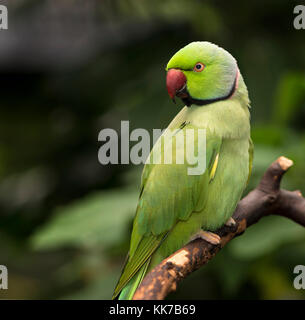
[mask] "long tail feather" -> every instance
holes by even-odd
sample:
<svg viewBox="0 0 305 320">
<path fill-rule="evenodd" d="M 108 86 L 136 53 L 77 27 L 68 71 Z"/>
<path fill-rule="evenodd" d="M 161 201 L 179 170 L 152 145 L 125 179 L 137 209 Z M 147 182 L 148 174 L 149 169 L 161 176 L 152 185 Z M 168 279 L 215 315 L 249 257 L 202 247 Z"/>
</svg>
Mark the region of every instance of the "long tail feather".
<svg viewBox="0 0 305 320">
<path fill-rule="evenodd" d="M 122 290 L 120 294 L 118 299 L 121 300 L 132 300 L 134 294 L 139 285 L 143 279 L 145 275 L 150 262 L 150 259 L 147 260 L 147 261 L 128 283 Z"/>
</svg>

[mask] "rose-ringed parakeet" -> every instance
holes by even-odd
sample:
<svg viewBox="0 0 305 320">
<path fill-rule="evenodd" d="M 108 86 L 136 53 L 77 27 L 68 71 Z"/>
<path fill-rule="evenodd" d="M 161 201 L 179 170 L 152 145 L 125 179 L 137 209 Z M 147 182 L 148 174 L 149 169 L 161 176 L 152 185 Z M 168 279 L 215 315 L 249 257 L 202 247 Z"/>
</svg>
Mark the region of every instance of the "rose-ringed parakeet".
<svg viewBox="0 0 305 320">
<path fill-rule="evenodd" d="M 175 129 L 179 131 L 206 129 L 206 170 L 200 175 L 189 175 L 187 169 L 187 164 L 176 164 L 173 158 L 172 164 L 146 162 L 143 171 L 141 189 L 133 225 L 129 252 L 122 274 L 114 291 L 113 298 L 119 296 L 119 299 L 131 299 L 146 273 L 168 256 L 183 246 L 193 238 L 201 237 L 214 244 L 219 243 L 219 237 L 213 232 L 226 223 L 234 223 L 231 217 L 241 197 L 251 173 L 253 148 L 250 136 L 250 121 L 248 92 L 235 59 L 225 50 L 209 42 L 193 42 L 181 49 L 171 58 L 166 67 L 167 75 L 166 83 L 169 96 L 173 99 L 180 97 L 186 105 L 172 121 L 161 137 L 167 135 Z M 148 160 L 160 151 L 154 145 Z M 163 146 L 161 154 L 168 151 Z M 195 143 L 199 141 L 197 133 L 197 141 L 195 136 Z M 202 145 L 198 144 L 198 150 Z"/>
</svg>

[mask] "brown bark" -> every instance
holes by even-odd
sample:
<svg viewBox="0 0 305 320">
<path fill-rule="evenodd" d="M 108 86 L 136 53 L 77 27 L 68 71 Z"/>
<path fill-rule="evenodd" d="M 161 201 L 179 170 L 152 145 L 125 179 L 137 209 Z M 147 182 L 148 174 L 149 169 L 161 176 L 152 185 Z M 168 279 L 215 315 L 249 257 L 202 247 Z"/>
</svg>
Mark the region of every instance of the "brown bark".
<svg viewBox="0 0 305 320">
<path fill-rule="evenodd" d="M 230 241 L 235 237 L 240 235 L 250 226 L 256 223 L 263 217 L 270 215 L 278 215 L 286 217 L 300 224 L 305 227 L 305 201 L 300 191 L 289 191 L 280 189 L 280 185 L 282 177 L 289 168 L 293 165 L 292 161 L 284 157 L 280 157 L 267 169 L 258 186 L 240 201 L 233 215 L 236 224 L 234 228 L 224 226 L 216 232 L 221 238 L 220 245 L 215 246 L 202 239 L 195 239 L 165 259 L 148 274 L 146 276 L 137 290 L 133 298 L 135 300 L 163 300 L 170 292 L 175 291 L 179 282 L 190 274 L 204 265 L 210 260 Z"/>
</svg>

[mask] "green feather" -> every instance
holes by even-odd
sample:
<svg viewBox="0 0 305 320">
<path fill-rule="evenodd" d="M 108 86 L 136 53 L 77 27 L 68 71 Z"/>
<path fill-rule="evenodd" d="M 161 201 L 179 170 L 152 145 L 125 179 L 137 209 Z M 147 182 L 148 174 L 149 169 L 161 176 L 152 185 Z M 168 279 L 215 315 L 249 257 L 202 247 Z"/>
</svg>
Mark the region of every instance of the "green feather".
<svg viewBox="0 0 305 320">
<path fill-rule="evenodd" d="M 249 173 L 247 181 L 247 185 L 248 184 L 251 176 L 253 163 L 254 146 L 254 145 L 251 138 L 249 140 Z"/>
<path fill-rule="evenodd" d="M 146 263 L 147 265 L 145 269 L 146 270 L 148 266 L 150 258 L 152 254 L 157 248 L 164 237 L 164 235 L 160 235 L 159 237 L 150 236 L 142 238 L 134 254 L 134 255 L 128 257 L 126 264 L 123 270 L 122 274 L 116 287 L 112 298 L 114 299 L 120 292 L 129 281 L 133 277 L 138 273 L 138 278 L 142 274 L 141 270 L 139 273 L 140 268 L 143 272 L 142 266 Z M 130 290 L 134 290 L 132 285 Z M 133 282 L 135 284 L 139 282 Z"/>
<path fill-rule="evenodd" d="M 143 279 L 149 265 L 150 259 L 149 260 L 144 263 L 144 264 L 141 268 L 127 284 L 122 290 L 119 297 L 119 300 L 131 300 L 137 288 Z M 115 291 L 113 298 L 114 299 L 117 295 L 117 294 Z"/>
<path fill-rule="evenodd" d="M 179 51 L 169 62 L 167 68 L 178 68 L 184 73 L 187 80 L 187 89 L 194 98 L 203 99 L 209 99 L 224 95 L 229 92 L 238 73 L 237 89 L 232 96 L 226 100 L 216 102 L 201 106 L 184 107 L 173 120 L 160 139 L 160 146 L 157 142 L 152 150 L 149 159 L 159 158 L 163 161 L 159 164 L 146 163 L 142 176 L 141 190 L 133 226 L 129 254 L 121 276 L 115 289 L 113 297 L 120 295 L 118 299 L 131 299 L 138 286 L 147 272 L 172 253 L 188 242 L 191 237 L 202 228 L 213 231 L 222 226 L 232 214 L 241 197 L 251 173 L 253 146 L 250 138 L 249 103 L 248 92 L 242 77 L 239 73 L 235 59 L 226 51 L 216 46 L 206 42 L 197 42 L 189 45 Z M 188 175 L 189 164 L 186 160 L 183 164 L 176 164 L 175 160 L 182 151 L 186 154 L 185 144 L 176 149 L 173 143 L 173 160 L 171 165 L 164 163 L 164 157 L 172 150 L 164 141 L 173 135 L 177 139 L 179 134 L 186 133 L 186 129 L 193 129 L 195 133 L 195 147 L 200 141 L 197 133 L 199 129 L 206 129 L 206 159 L 207 169 L 202 175 Z M 202 73 L 193 72 L 193 65 L 198 62 L 203 62 L 206 67 Z M 205 146 L 200 144 L 194 154 Z"/>
<path fill-rule="evenodd" d="M 221 139 L 211 136 L 207 141 L 207 157 L 206 162 L 209 166 L 207 171 L 204 175 L 190 176 L 186 174 L 187 169 L 185 165 L 146 165 L 143 174 L 143 190 L 140 198 L 134 223 L 129 256 L 126 264 L 116 288 L 113 297 L 116 297 L 123 288 L 153 254 L 171 231 L 181 221 L 187 221 L 192 213 L 192 212 L 200 210 L 204 207 L 205 195 L 202 191 L 207 189 L 209 181 L 210 172 L 213 166 L 221 145 Z M 180 239 L 177 243 L 183 242 L 188 239 L 193 231 L 186 228 L 185 237 L 180 235 Z M 189 124 L 184 127 L 183 130 L 194 128 Z M 173 129 L 174 123 L 168 128 Z M 151 155 L 156 150 L 153 149 Z M 198 228 L 198 223 L 194 228 Z M 155 179 L 156 175 L 159 179 Z M 130 285 L 132 289 L 135 287 Z"/>
</svg>

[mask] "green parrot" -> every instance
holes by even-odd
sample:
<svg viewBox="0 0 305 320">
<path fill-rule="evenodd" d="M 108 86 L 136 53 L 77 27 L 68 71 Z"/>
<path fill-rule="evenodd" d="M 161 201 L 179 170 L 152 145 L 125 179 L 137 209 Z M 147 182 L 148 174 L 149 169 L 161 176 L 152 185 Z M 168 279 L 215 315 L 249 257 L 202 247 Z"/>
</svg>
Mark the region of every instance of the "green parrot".
<svg viewBox="0 0 305 320">
<path fill-rule="evenodd" d="M 220 240 L 219 236 L 213 232 L 225 224 L 233 225 L 235 221 L 231 217 L 239 201 L 251 175 L 253 146 L 250 136 L 250 120 L 248 91 L 241 75 L 236 61 L 230 53 L 216 45 L 209 42 L 192 42 L 180 50 L 171 58 L 166 67 L 167 75 L 166 83 L 169 96 L 174 100 L 176 96 L 182 99 L 185 105 L 158 140 L 177 132 L 184 132 L 188 129 L 198 130 L 194 135 L 195 144 L 199 142 L 198 129 L 205 129 L 206 137 L 204 146 L 201 141 L 195 150 L 198 154 L 200 149 L 205 147 L 206 165 L 203 174 L 188 174 L 188 163 L 178 164 L 173 160 L 171 164 L 146 162 L 142 174 L 141 189 L 133 225 L 129 252 L 120 278 L 114 291 L 113 298 L 131 299 L 146 274 L 164 259 L 194 238 L 200 237 L 213 244 L 218 244 Z M 158 149 L 155 143 L 147 160 L 151 160 L 161 150 L 161 157 L 169 151 L 164 145 Z M 181 148 L 188 153 L 184 143 L 173 154 L 174 159 Z"/>
</svg>

